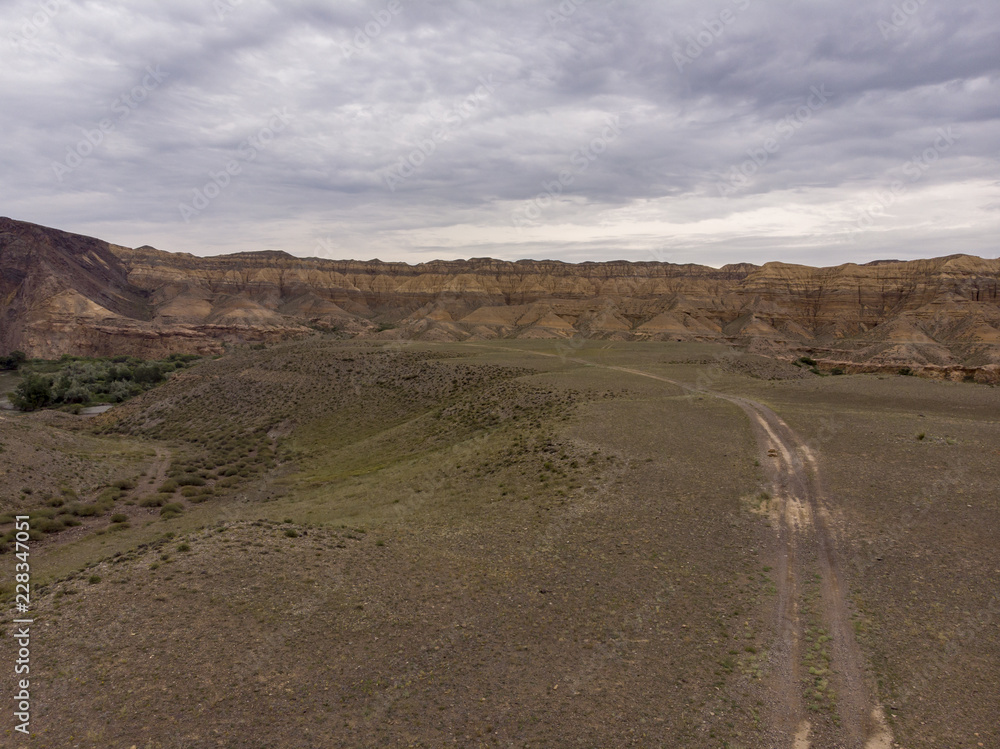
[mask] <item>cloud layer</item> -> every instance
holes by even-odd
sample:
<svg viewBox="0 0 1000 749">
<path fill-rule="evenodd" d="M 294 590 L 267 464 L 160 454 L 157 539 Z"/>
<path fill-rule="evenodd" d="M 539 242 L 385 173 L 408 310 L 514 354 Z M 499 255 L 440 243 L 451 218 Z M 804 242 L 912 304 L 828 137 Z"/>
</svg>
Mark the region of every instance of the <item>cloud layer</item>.
<svg viewBox="0 0 1000 749">
<path fill-rule="evenodd" d="M 1 147 L 0 213 L 133 245 L 206 254 L 277 247 L 299 255 L 416 261 L 462 257 L 661 260 L 708 263 L 779 260 L 823 264 L 968 252 L 995 258 L 1000 224 L 1000 90 L 995 40 L 1000 34 L 1000 5 L 990 2 L 820 0 L 803 4 L 739 0 L 658 3 L 606 0 L 475 2 L 460 0 L 346 2 L 237 0 L 8 2 L 0 11 L 7 37 L 0 45 Z"/>
</svg>

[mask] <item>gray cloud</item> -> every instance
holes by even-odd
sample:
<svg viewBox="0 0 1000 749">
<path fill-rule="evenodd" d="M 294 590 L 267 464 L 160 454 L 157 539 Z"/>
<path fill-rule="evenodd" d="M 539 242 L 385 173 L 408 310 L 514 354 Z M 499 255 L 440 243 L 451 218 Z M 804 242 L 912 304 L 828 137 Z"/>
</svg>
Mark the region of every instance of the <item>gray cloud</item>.
<svg viewBox="0 0 1000 749">
<path fill-rule="evenodd" d="M 820 263 L 965 252 L 996 256 L 1000 98 L 995 40 L 1000 29 L 1000 6 L 987 2 L 865 2 L 764 3 L 760 0 L 655 3 L 593 0 L 466 2 L 462 0 L 268 3 L 264 0 L 187 0 L 173 2 L 10 2 L 0 9 L 2 126 L 0 213 L 130 244 L 205 254 L 280 247 L 296 254 L 411 260 L 467 256 L 662 259 L 710 263 L 779 260 Z M 528 205 L 537 216 L 526 226 L 515 219 Z M 609 117 L 620 124 L 620 133 L 607 138 Z M 952 134 L 947 148 L 935 147 L 942 131 Z"/>
</svg>

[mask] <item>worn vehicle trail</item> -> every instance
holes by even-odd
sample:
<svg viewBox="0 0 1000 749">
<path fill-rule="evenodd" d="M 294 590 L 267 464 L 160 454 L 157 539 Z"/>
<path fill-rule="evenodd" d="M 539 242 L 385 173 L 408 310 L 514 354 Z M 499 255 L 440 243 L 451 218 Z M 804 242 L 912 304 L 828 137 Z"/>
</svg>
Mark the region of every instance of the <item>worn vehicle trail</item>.
<svg viewBox="0 0 1000 749">
<path fill-rule="evenodd" d="M 627 367 L 598 364 L 586 360 L 538 352 L 530 352 L 588 366 L 609 369 L 674 385 L 688 393 L 723 399 L 741 408 L 750 420 L 773 498 L 771 512 L 776 532 L 779 564 L 775 571 L 778 596 L 775 614 L 775 637 L 771 652 L 771 679 L 776 698 L 771 723 L 777 745 L 800 749 L 843 747 L 851 749 L 891 749 L 893 738 L 873 689 L 864 658 L 855 640 L 844 593 L 843 579 L 829 528 L 829 514 L 821 483 L 818 462 L 813 450 L 772 410 L 756 401 Z M 818 588 L 812 632 L 824 632 L 829 644 L 829 683 L 836 697 L 826 714 L 814 706 L 812 710 L 823 719 L 811 718 L 806 695 L 813 689 L 813 677 L 803 660 L 808 642 L 803 607 L 808 588 Z"/>
<path fill-rule="evenodd" d="M 816 740 L 817 745 L 860 747 L 867 749 L 890 749 L 893 739 L 873 692 L 862 655 L 855 639 L 843 590 L 843 580 L 829 528 L 829 517 L 821 485 L 818 462 L 812 450 L 778 415 L 760 403 L 724 393 L 701 391 L 736 404 L 750 417 L 775 501 L 780 558 L 779 613 L 776 668 L 782 682 L 780 692 L 788 700 L 779 714 L 779 729 L 789 730 L 788 722 L 795 722 L 793 748 L 804 749 L 813 745 L 810 722 L 804 713 L 804 687 L 809 680 L 803 664 L 804 620 L 799 611 L 807 577 L 818 574 L 820 630 L 830 636 L 832 682 L 836 691 L 836 712 L 840 724 Z"/>
</svg>

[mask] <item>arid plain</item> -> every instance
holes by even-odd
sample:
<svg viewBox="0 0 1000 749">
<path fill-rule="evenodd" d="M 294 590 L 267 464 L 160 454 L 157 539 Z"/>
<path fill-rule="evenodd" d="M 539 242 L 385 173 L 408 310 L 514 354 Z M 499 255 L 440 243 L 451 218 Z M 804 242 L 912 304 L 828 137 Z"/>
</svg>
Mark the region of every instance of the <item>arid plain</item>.
<svg viewBox="0 0 1000 749">
<path fill-rule="evenodd" d="M 831 376 L 713 344 L 566 340 L 447 343 L 348 341 L 317 334 L 295 342 L 241 347 L 177 373 L 165 384 L 93 418 L 50 411 L 0 414 L 4 467 L 2 512 L 39 512 L 55 524 L 86 503 L 98 509 L 33 541 L 35 721 L 30 747 L 622 746 L 707 747 L 995 746 L 1000 670 L 997 526 L 1000 519 L 1000 390 L 986 385 L 883 374 Z M 13 690 L 12 668 L 3 668 L 2 689 Z"/>
</svg>

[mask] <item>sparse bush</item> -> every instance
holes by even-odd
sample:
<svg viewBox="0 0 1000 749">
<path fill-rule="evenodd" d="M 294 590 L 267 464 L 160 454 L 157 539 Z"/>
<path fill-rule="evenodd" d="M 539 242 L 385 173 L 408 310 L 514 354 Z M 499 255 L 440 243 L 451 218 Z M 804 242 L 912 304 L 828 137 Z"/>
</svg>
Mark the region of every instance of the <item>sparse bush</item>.
<svg viewBox="0 0 1000 749">
<path fill-rule="evenodd" d="M 128 520 L 128 516 L 122 513 L 117 513 L 112 515 L 110 519 L 112 523 L 123 523 Z"/>
<path fill-rule="evenodd" d="M 183 513 L 183 506 L 178 503 L 168 503 L 161 508 L 160 513 L 162 519 L 167 520 L 178 516 Z"/>
<path fill-rule="evenodd" d="M 129 383 L 133 378 L 133 369 L 122 362 L 107 367 L 104 379 L 106 383 L 124 382 Z"/>
<path fill-rule="evenodd" d="M 66 525 L 61 520 L 45 518 L 38 518 L 34 520 L 33 527 L 37 530 L 43 533 L 57 533 L 65 529 Z"/>
<path fill-rule="evenodd" d="M 0 356 L 0 369 L 5 371 L 16 370 L 27 360 L 26 353 L 16 350 L 5 356 Z"/>
<path fill-rule="evenodd" d="M 98 497 L 97 502 L 101 504 L 112 504 L 122 497 L 122 491 L 116 487 L 107 487 L 101 491 Z"/>
<path fill-rule="evenodd" d="M 165 379 L 164 370 L 161 364 L 154 362 L 146 362 L 135 367 L 133 374 L 133 378 L 136 383 L 148 385 L 157 384 Z"/>
<path fill-rule="evenodd" d="M 122 379 L 111 382 L 107 389 L 107 396 L 110 401 L 116 403 L 121 402 L 141 392 L 141 387 L 129 381 Z"/>
<path fill-rule="evenodd" d="M 82 404 L 90 402 L 93 397 L 92 392 L 80 383 L 74 381 L 64 390 L 57 390 L 54 395 L 55 399 L 60 402 L 68 404 Z"/>
<path fill-rule="evenodd" d="M 152 496 L 146 496 L 139 500 L 139 505 L 142 507 L 160 507 L 165 504 L 166 501 L 164 497 L 160 495 L 156 495 Z"/>
<path fill-rule="evenodd" d="M 9 400 L 16 408 L 26 411 L 33 411 L 48 406 L 52 401 L 52 392 L 51 381 L 46 377 L 32 373 L 25 377 L 10 396 Z"/>
</svg>

